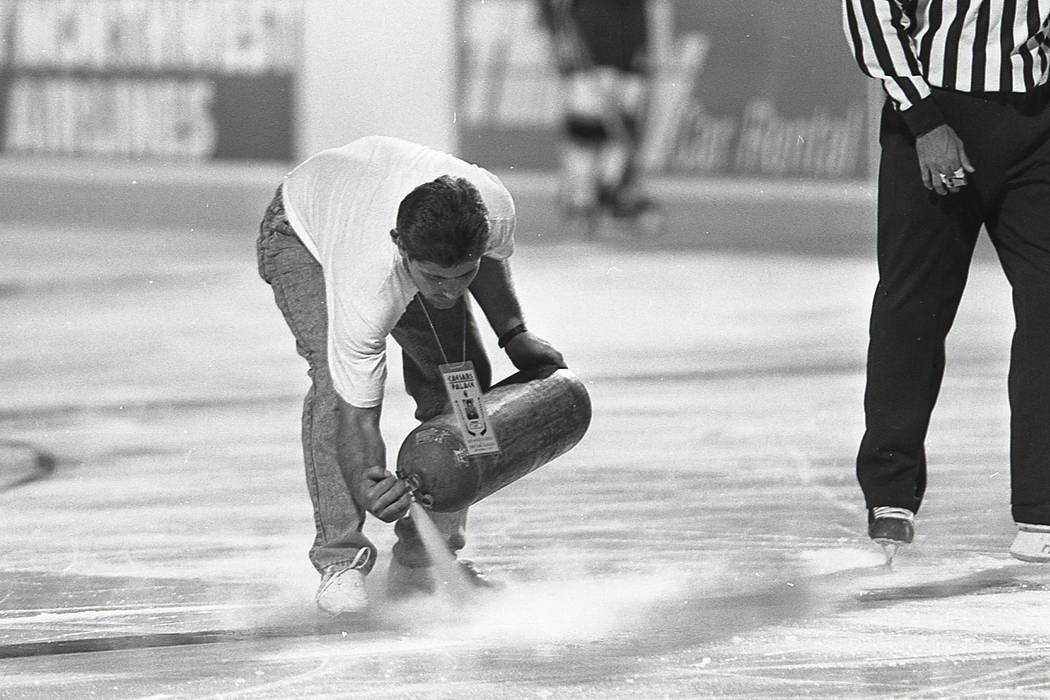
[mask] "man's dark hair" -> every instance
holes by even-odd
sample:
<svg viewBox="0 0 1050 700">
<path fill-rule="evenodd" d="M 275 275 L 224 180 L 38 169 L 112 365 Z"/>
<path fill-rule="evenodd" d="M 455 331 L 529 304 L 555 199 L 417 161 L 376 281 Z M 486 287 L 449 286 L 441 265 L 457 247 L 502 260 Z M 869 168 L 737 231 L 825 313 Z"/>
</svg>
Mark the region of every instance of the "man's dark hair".
<svg viewBox="0 0 1050 700">
<path fill-rule="evenodd" d="M 480 257 L 490 235 L 486 208 L 477 189 L 467 179 L 445 175 L 417 187 L 404 198 L 399 206 L 396 222 L 396 238 L 408 258 L 448 267 Z"/>
</svg>

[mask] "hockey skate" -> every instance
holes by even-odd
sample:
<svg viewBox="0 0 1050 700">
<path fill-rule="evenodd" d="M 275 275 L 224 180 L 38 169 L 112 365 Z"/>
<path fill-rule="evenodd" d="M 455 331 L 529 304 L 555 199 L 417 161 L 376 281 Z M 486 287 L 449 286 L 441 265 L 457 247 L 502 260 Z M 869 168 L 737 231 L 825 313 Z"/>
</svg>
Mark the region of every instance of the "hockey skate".
<svg viewBox="0 0 1050 700">
<path fill-rule="evenodd" d="M 892 566 L 893 560 L 902 545 L 912 543 L 914 536 L 914 515 L 909 509 L 883 506 L 870 509 L 868 515 L 868 534 L 870 538 L 881 546 L 886 557 L 887 565 Z"/>
<path fill-rule="evenodd" d="M 1018 532 L 1010 548 L 1010 555 L 1022 561 L 1036 563 L 1050 563 L 1050 526 L 1021 523 L 1017 523 Z"/>
</svg>

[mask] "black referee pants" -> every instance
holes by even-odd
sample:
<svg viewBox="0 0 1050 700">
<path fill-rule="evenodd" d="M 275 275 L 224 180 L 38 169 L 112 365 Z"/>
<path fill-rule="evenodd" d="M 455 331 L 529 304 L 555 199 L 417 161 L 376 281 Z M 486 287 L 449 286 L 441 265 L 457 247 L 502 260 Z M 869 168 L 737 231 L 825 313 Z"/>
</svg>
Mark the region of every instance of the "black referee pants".
<svg viewBox="0 0 1050 700">
<path fill-rule="evenodd" d="M 962 140 L 975 170 L 963 191 L 942 197 L 923 188 L 913 139 L 899 115 L 887 106 L 883 111 L 880 138 L 882 149 L 878 191 L 878 283 L 872 307 L 865 399 L 866 429 L 857 458 L 857 475 L 868 507 L 895 506 L 919 510 L 927 480 L 924 441 L 942 379 L 945 362 L 945 342 L 966 282 L 971 258 L 982 224 L 986 227 L 1012 290 L 1016 326 L 1012 344 L 1008 385 L 1011 414 L 1011 501 L 1014 521 L 1050 525 L 1050 105 L 1050 92 L 1045 88 L 1027 95 L 971 94 L 935 89 L 934 98 Z"/>
</svg>

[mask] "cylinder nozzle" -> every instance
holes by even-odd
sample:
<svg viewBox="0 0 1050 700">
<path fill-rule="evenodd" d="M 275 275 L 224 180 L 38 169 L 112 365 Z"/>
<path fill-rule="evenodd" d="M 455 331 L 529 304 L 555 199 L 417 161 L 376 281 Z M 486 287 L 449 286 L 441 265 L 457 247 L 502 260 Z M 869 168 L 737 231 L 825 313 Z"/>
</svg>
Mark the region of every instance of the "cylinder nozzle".
<svg viewBox="0 0 1050 700">
<path fill-rule="evenodd" d="M 407 485 L 413 500 L 425 508 L 430 509 L 433 505 L 433 496 L 423 491 L 422 488 L 421 480 L 418 474 L 412 474 L 402 478 Z"/>
</svg>

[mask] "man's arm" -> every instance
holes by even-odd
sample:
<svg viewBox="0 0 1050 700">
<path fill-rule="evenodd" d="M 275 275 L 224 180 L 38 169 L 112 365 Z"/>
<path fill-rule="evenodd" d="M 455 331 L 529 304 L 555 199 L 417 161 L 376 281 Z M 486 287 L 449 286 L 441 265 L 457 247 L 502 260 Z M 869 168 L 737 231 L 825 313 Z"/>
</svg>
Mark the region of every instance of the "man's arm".
<svg viewBox="0 0 1050 700">
<path fill-rule="evenodd" d="M 362 408 L 352 406 L 340 398 L 337 449 L 338 460 L 341 471 L 356 504 L 366 509 L 369 513 L 386 522 L 397 520 L 407 512 L 411 499 L 407 485 L 385 469 L 386 460 L 385 447 L 380 430 L 381 406 Z"/>
<path fill-rule="evenodd" d="M 469 288 L 482 309 L 498 337 L 516 326 L 524 323 L 523 313 L 512 283 L 509 266 L 506 261 L 483 256 L 480 263 L 478 273 Z"/>
<path fill-rule="evenodd" d="M 544 365 L 566 366 L 562 354 L 545 341 L 524 329 L 524 316 L 513 286 L 509 266 L 505 260 L 497 260 L 486 256 L 482 257 L 478 273 L 471 285 L 470 289 L 515 367 L 520 369 Z"/>
<path fill-rule="evenodd" d="M 915 139 L 921 178 L 925 187 L 942 195 L 959 191 L 965 184 L 965 179 L 943 181 L 941 174 L 950 175 L 959 171 L 974 172 L 962 141 L 945 119 L 925 78 L 908 29 L 915 20 L 906 14 L 901 3 L 896 0 L 843 0 L 843 28 L 856 60 L 864 73 L 881 81 L 886 92 L 894 102 Z"/>
<path fill-rule="evenodd" d="M 904 12 L 899 0 L 843 0 L 843 28 L 857 63 L 865 74 L 882 81 L 886 93 L 896 104 L 916 136 L 944 122 L 943 116 L 936 104 L 930 99 L 931 89 L 924 76 L 920 60 L 916 54 L 908 29 L 914 20 Z"/>
</svg>

